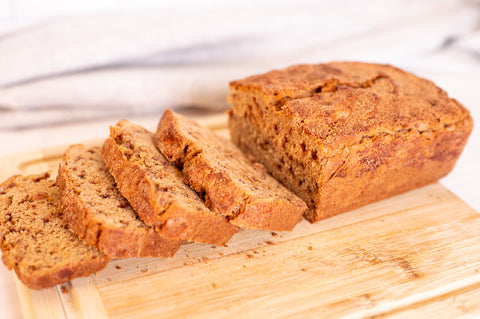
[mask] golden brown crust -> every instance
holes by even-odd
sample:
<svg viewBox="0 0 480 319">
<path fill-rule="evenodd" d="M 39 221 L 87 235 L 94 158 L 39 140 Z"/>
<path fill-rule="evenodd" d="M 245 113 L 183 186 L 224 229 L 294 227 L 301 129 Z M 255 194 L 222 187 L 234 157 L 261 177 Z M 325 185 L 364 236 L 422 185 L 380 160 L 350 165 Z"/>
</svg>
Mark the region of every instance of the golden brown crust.
<svg viewBox="0 0 480 319">
<path fill-rule="evenodd" d="M 107 170 L 99 147 L 87 148 L 81 145 L 73 145 L 66 150 L 60 165 L 57 180 L 62 193 L 62 206 L 64 213 L 64 218 L 72 231 L 89 245 L 95 247 L 111 257 L 119 258 L 134 257 L 170 257 L 176 252 L 183 241 L 169 238 L 155 232 L 153 228 L 148 226 L 138 219 L 138 215 L 116 188 L 114 179 Z"/>
<path fill-rule="evenodd" d="M 107 256 L 93 248 L 87 246 L 74 234 L 68 230 L 60 208 L 60 191 L 54 181 L 48 180 L 48 174 L 40 174 L 25 177 L 18 175 L 13 176 L 0 185 L 0 245 L 2 252 L 2 260 L 9 269 L 14 269 L 21 281 L 31 288 L 38 289 L 50 287 L 60 283 L 66 282 L 76 277 L 87 276 L 104 268 L 110 260 Z"/>
<path fill-rule="evenodd" d="M 102 152 L 107 166 L 114 177 L 121 192 L 134 208 L 145 223 L 154 227 L 156 231 L 171 238 L 191 241 L 195 241 L 219 245 L 224 245 L 238 229 L 224 217 L 209 210 L 194 191 L 183 182 L 181 172 L 160 153 L 153 143 L 153 134 L 138 126 L 122 120 L 115 126 L 111 127 L 111 137 L 105 141 Z"/>
<path fill-rule="evenodd" d="M 352 62 L 338 62 L 318 65 L 299 65 L 232 82 L 230 99 L 238 92 L 260 92 L 265 103 L 258 111 L 270 111 L 266 116 L 276 115 L 288 117 L 293 125 L 301 125 L 305 133 L 321 139 L 323 144 L 332 144 L 335 149 L 339 143 L 347 145 L 358 142 L 361 137 L 412 129 L 419 131 L 443 129 L 445 125 L 455 124 L 469 117 L 469 112 L 457 101 L 448 97 L 447 93 L 442 90 L 429 81 L 418 77 L 391 66 Z"/>
<path fill-rule="evenodd" d="M 185 181 L 200 194 L 204 194 L 205 202 L 211 209 L 229 218 L 230 222 L 239 227 L 250 229 L 262 229 L 283 231 L 293 229 L 307 207 L 303 201 L 285 188 L 268 174 L 262 165 L 251 161 L 231 142 L 221 138 L 209 130 L 200 126 L 196 123 L 170 110 L 166 110 L 160 120 L 154 140 L 161 151 L 170 161 L 178 163 L 183 169 Z"/>
<path fill-rule="evenodd" d="M 310 208 L 305 216 L 311 221 L 316 221 L 360 206 L 437 180 L 450 171 L 468 139 L 473 123 L 468 111 L 459 103 L 431 82 L 390 66 L 351 62 L 336 62 L 322 65 L 300 65 L 232 82 L 229 100 L 232 104 L 229 122 L 233 140 L 244 150 L 262 162 L 273 175 L 307 202 Z"/>
</svg>

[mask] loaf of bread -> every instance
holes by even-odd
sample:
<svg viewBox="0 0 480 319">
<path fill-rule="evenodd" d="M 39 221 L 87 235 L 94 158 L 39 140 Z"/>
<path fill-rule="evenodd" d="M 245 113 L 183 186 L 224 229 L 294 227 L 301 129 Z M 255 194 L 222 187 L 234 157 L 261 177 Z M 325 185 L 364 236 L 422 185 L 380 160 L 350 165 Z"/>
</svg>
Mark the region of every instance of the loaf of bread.
<svg viewBox="0 0 480 319">
<path fill-rule="evenodd" d="M 236 226 L 228 222 L 227 218 L 208 209 L 198 195 L 187 185 L 183 181 L 182 173 L 159 152 L 153 141 L 153 134 L 141 127 L 124 120 L 111 127 L 110 136 L 105 142 L 102 151 L 106 164 L 114 178 L 121 193 L 127 199 L 143 221 L 154 228 L 161 234 L 174 239 L 200 242 L 218 245 L 224 245 L 237 230 Z"/>
<path fill-rule="evenodd" d="M 0 245 L 3 263 L 10 269 L 14 269 L 19 279 L 30 288 L 38 289 L 50 287 L 60 283 L 66 282 L 76 277 L 87 276 L 102 269 L 107 265 L 109 258 L 99 251 L 84 244 L 75 234 L 68 230 L 68 226 L 63 219 L 60 201 L 60 191 L 54 181 L 48 179 L 48 174 L 42 174 L 24 177 L 19 175 L 13 176 L 0 185 Z"/>
<path fill-rule="evenodd" d="M 34 289 L 45 288 L 99 271 L 113 258 L 173 255 L 184 240 L 224 246 L 239 228 L 291 230 L 302 215 L 314 222 L 438 180 L 453 168 L 473 128 L 473 122 L 468 110 L 431 82 L 391 66 L 352 62 L 337 62 L 317 65 L 299 65 L 230 82 L 229 126 L 232 139 L 237 146 L 168 109 L 160 121 L 155 135 L 141 127 L 124 120 L 113 126 L 103 146 L 88 149 L 80 145 L 70 146 L 60 164 L 57 182 L 50 180 L 48 175 L 13 176 L 0 185 L 0 245 L 4 264 L 15 271 L 22 282 Z"/>
<path fill-rule="evenodd" d="M 263 165 L 253 162 L 231 142 L 219 136 L 210 130 L 200 126 L 195 122 L 170 110 L 166 110 L 160 120 L 154 140 L 159 149 L 166 158 L 177 164 L 183 169 L 184 179 L 196 192 L 203 195 L 206 205 L 213 210 L 227 217 L 231 223 L 242 228 L 274 230 L 281 231 L 292 230 L 307 208 L 306 204 L 267 173 Z"/>
<path fill-rule="evenodd" d="M 170 257 L 177 251 L 183 241 L 169 238 L 158 233 L 139 219 L 137 214 L 116 187 L 115 182 L 104 163 L 100 147 L 87 148 L 82 145 L 72 145 L 65 151 L 62 161 L 60 162 L 57 183 L 62 192 L 61 202 L 65 220 L 69 226 L 70 230 L 79 236 L 85 243 L 98 249 L 113 258 L 140 257 Z"/>
<path fill-rule="evenodd" d="M 452 169 L 465 144 L 472 129 L 473 123 L 468 111 L 459 103 L 430 81 L 415 76 L 392 66 L 350 62 L 338 62 L 318 65 L 299 65 L 231 82 L 229 100 L 231 107 L 229 122 L 232 140 L 243 150 L 265 165 L 270 173 L 307 202 L 309 209 L 304 216 L 312 222 L 436 181 Z"/>
</svg>

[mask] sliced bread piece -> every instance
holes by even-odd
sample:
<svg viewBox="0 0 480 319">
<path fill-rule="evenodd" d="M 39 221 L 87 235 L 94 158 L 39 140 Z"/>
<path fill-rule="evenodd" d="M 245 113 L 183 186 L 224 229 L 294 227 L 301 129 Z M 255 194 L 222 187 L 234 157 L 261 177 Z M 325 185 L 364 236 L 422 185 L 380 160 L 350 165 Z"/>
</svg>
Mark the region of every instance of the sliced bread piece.
<svg viewBox="0 0 480 319">
<path fill-rule="evenodd" d="M 137 214 L 116 187 L 115 182 L 104 163 L 100 147 L 87 148 L 82 145 L 72 145 L 66 151 L 60 164 L 57 180 L 59 186 L 62 191 L 62 207 L 65 220 L 68 224 L 70 229 L 89 245 L 97 248 L 101 251 L 113 258 L 138 257 L 170 257 L 176 252 L 183 241 L 169 238 L 158 233 L 139 219 Z"/>
<path fill-rule="evenodd" d="M 215 211 L 227 216 L 231 223 L 243 228 L 275 230 L 279 231 L 292 230 L 307 208 L 306 204 L 267 173 L 264 166 L 251 160 L 230 141 L 219 136 L 212 131 L 199 125 L 195 122 L 170 110 L 166 110 L 160 120 L 154 140 L 157 146 L 167 159 L 178 164 L 183 170 L 185 181 L 200 194 L 204 194 L 206 205 Z"/>
<path fill-rule="evenodd" d="M 107 166 L 114 177 L 121 193 L 125 196 L 144 222 L 154 227 L 159 233 L 171 238 L 220 245 L 224 245 L 237 230 L 237 227 L 228 222 L 227 218 L 208 209 L 198 195 L 184 183 L 181 172 L 161 154 L 153 142 L 153 134 L 142 127 L 124 120 L 110 128 L 110 137 L 105 141 L 102 152 Z"/>
<path fill-rule="evenodd" d="M 38 289 L 50 287 L 70 280 L 77 277 L 87 276 L 102 269 L 107 265 L 109 258 L 99 251 L 84 244 L 75 234 L 68 230 L 68 226 L 62 218 L 60 199 L 60 191 L 55 182 L 48 179 L 49 175 L 46 173 L 24 177 L 19 175 L 13 176 L 0 185 L 0 245 L 3 263 L 10 269 L 14 269 L 19 279 L 30 288 Z"/>
</svg>

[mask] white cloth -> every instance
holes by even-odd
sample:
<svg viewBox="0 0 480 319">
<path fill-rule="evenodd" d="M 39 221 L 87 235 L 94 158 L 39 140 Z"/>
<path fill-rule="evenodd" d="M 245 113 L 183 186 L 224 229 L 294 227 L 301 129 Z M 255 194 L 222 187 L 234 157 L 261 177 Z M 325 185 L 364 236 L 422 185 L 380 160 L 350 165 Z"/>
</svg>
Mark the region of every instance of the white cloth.
<svg viewBox="0 0 480 319">
<path fill-rule="evenodd" d="M 0 38 L 0 130 L 14 129 L 110 117 L 158 114 L 167 107 L 193 106 L 216 110 L 226 109 L 229 80 L 297 63 L 313 63 L 334 60 L 357 60 L 390 63 L 416 72 L 415 62 L 446 44 L 465 51 L 465 55 L 478 55 L 478 35 L 471 40 L 453 40 L 474 29 L 478 22 L 480 10 L 474 2 L 438 1 L 410 1 L 388 2 L 379 0 L 330 2 L 324 1 L 262 1 L 219 3 L 203 7 L 178 7 L 126 12 L 65 17 L 53 17 L 30 26 L 4 33 Z"/>
</svg>

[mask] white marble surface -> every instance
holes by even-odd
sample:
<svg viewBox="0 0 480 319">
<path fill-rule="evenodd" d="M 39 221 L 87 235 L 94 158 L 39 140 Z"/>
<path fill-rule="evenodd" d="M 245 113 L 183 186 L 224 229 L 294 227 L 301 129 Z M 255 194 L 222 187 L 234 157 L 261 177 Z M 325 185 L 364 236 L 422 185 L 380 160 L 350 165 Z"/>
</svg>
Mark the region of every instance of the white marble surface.
<svg viewBox="0 0 480 319">
<path fill-rule="evenodd" d="M 74 18 L 54 16 L 59 12 L 42 8 L 44 16 L 37 15 L 27 24 L 22 16 L 0 15 L 0 139 L 0 156 L 45 147 L 69 144 L 106 136 L 109 125 L 124 117 L 153 129 L 164 107 L 196 106 L 208 110 L 223 110 L 226 106 L 227 81 L 251 74 L 302 62 L 320 62 L 332 60 L 359 60 L 392 64 L 432 80 L 469 109 L 476 123 L 480 116 L 480 1 L 370 1 L 345 1 L 335 5 L 326 2 L 308 1 L 291 3 L 287 1 L 234 1 L 228 5 L 210 1 L 202 1 L 202 6 L 193 7 L 178 5 L 169 7 L 166 1 L 161 2 L 160 9 L 155 11 L 155 5 L 141 1 L 140 9 L 149 8 L 147 15 L 144 11 L 108 12 L 109 4 L 101 1 L 99 15 L 94 5 L 77 9 L 84 14 Z M 480 178 L 480 133 L 477 124 L 454 170 L 440 182 L 480 212 L 479 182 Z M 11 273 L 2 265 L 0 274 L 0 318 L 18 318 L 22 316 Z M 23 1 L 18 1 L 21 9 L 32 15 Z M 62 7 L 59 13 L 75 13 Z"/>
</svg>

